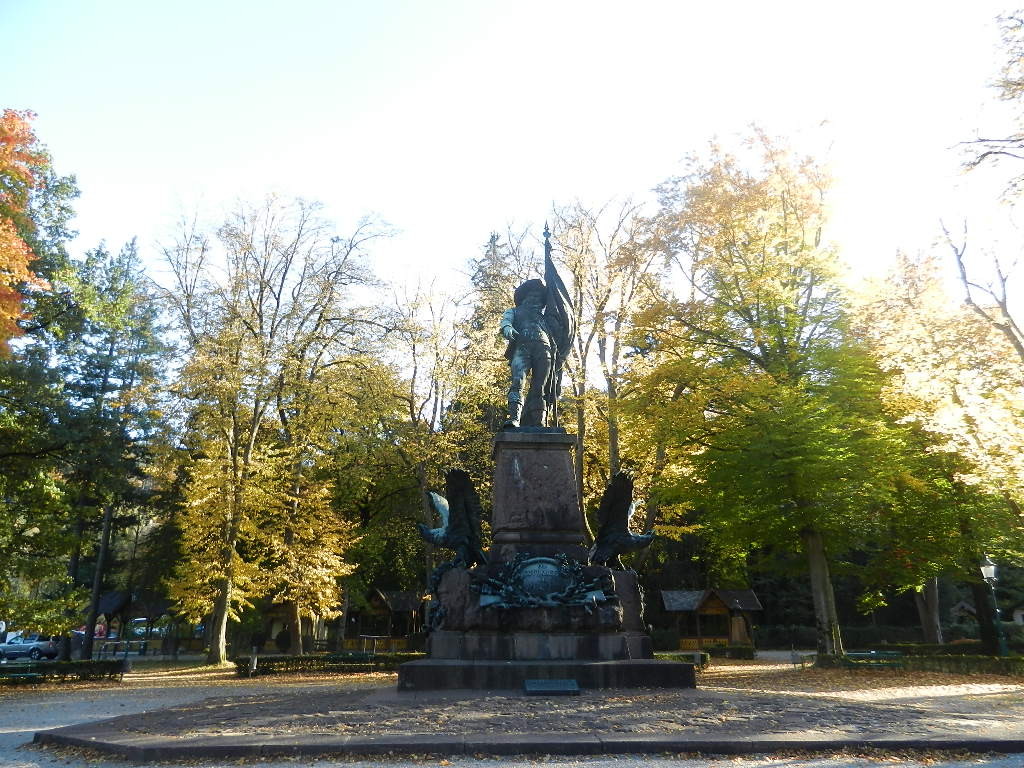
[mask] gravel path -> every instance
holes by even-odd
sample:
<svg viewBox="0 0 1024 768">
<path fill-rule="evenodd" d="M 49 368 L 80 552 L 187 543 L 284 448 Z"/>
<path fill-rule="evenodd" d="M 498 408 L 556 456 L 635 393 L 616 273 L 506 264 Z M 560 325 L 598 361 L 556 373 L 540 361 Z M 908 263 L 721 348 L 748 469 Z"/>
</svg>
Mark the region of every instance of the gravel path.
<svg viewBox="0 0 1024 768">
<path fill-rule="evenodd" d="M 126 718 L 115 727 L 123 733 L 160 735 L 171 739 L 190 739 L 201 736 L 288 734 L 483 734 L 584 732 L 667 733 L 696 737 L 746 738 L 753 735 L 808 734 L 837 738 L 959 737 L 1024 738 L 1024 684 L 998 677 L 969 677 L 884 670 L 864 671 L 797 669 L 788 664 L 719 664 L 700 676 L 698 690 L 585 691 L 578 697 L 542 698 L 509 693 L 481 695 L 474 692 L 396 693 L 391 675 L 378 676 L 385 687 L 340 690 L 331 684 L 300 689 L 283 683 L 257 694 L 240 696 L 241 691 Z"/>
<path fill-rule="evenodd" d="M 698 691 L 604 693 L 588 692 L 579 697 L 552 699 L 500 696 L 396 694 L 392 675 L 339 678 L 285 676 L 248 681 L 216 668 L 139 672 L 127 676 L 123 685 L 105 684 L 74 688 L 0 689 L 0 767 L 125 766 L 72 751 L 23 747 L 37 730 L 128 715 L 120 721 L 125 732 L 149 731 L 182 740 L 205 734 L 316 733 L 495 733 L 609 730 L 632 732 L 667 732 L 735 735 L 788 732 L 798 727 L 810 733 L 900 735 L 966 732 L 974 734 L 1024 733 L 1024 685 L 1006 678 L 915 674 L 886 671 L 858 672 L 800 669 L 781 664 L 721 663 L 700 676 Z M 651 757 L 551 758 L 546 760 L 484 759 L 482 764 L 498 766 L 540 763 L 559 767 L 628 768 L 641 765 L 703 767 L 857 768 L 878 765 L 879 756 L 840 755 L 824 758 L 795 755 L 766 758 L 655 758 Z M 1024 766 L 1024 755 L 950 758 L 950 755 L 886 756 L 885 764 L 955 768 L 980 765 L 1004 768 Z M 383 761 L 389 765 L 481 765 L 477 759 Z M 318 760 L 317 767 L 382 765 L 381 758 L 371 762 Z M 194 763 L 209 768 L 238 764 L 233 761 Z M 296 766 L 296 761 L 260 762 L 260 766 Z"/>
</svg>

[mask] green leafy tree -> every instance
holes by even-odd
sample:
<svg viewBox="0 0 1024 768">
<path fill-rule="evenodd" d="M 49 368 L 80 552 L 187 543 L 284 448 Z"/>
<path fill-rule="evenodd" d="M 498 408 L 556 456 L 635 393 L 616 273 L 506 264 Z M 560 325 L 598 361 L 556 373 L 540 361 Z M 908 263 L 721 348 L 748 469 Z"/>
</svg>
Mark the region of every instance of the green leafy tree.
<svg viewBox="0 0 1024 768">
<path fill-rule="evenodd" d="M 62 279 L 72 271 L 63 245 L 73 235 L 66 227 L 72 214 L 70 203 L 77 194 L 73 178 L 56 175 L 50 157 L 31 129 L 32 113 L 4 110 L 0 123 L 0 377 L 0 539 L 0 557 L 6 565 L 0 580 L 0 611 L 11 624 L 54 631 L 67 628 L 67 611 L 81 597 L 67 591 L 66 563 L 76 541 L 68 527 L 71 503 L 65 480 L 80 433 L 76 422 L 76 404 L 69 399 L 60 371 L 53 365 L 53 342 L 63 334 L 67 315 L 74 326 L 78 314 L 69 311 L 72 298 Z M 22 337 L 8 353 L 7 340 L 12 336 Z"/>
<path fill-rule="evenodd" d="M 684 291 L 651 308 L 637 332 L 639 349 L 648 358 L 637 403 L 655 425 L 654 434 L 669 432 L 674 439 L 676 468 L 662 481 L 662 496 L 699 515 L 704 534 L 720 552 L 738 555 L 750 547 L 771 542 L 778 546 L 802 549 L 807 560 L 821 652 L 837 653 L 843 650 L 828 562 L 859 528 L 875 480 L 873 458 L 883 454 L 885 440 L 868 385 L 870 368 L 847 338 L 843 307 L 835 279 L 835 254 L 822 239 L 826 179 L 810 160 L 798 160 L 760 133 L 750 144 L 760 152 L 760 163 L 746 165 L 714 145 L 707 161 L 694 161 L 691 172 L 661 187 L 662 210 L 655 219 L 665 258 L 674 265 Z"/>
</svg>

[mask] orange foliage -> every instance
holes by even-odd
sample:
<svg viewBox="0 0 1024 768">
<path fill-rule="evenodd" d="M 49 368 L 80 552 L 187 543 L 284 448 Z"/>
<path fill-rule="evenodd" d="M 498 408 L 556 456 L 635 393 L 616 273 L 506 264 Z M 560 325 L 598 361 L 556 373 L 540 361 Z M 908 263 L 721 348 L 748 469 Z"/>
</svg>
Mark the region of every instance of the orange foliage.
<svg viewBox="0 0 1024 768">
<path fill-rule="evenodd" d="M 27 287 L 45 287 L 45 283 L 32 272 L 29 266 L 34 256 L 30 248 L 18 231 L 18 226 L 31 226 L 28 217 L 29 194 L 40 182 L 38 171 L 46 162 L 45 154 L 37 147 L 37 140 L 29 122 L 34 116 L 32 112 L 6 109 L 0 119 L 0 354 L 8 353 L 8 340 L 21 332 L 16 322 L 26 316 L 22 308 L 23 291 Z"/>
</svg>

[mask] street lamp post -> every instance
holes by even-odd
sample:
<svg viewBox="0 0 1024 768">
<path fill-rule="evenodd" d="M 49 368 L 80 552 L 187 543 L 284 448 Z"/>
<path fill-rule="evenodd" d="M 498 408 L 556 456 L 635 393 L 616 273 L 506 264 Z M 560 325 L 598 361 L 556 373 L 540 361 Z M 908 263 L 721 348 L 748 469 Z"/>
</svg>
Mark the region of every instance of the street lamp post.
<svg viewBox="0 0 1024 768">
<path fill-rule="evenodd" d="M 997 581 L 997 565 L 986 555 L 980 567 L 983 580 L 989 585 L 992 612 L 998 647 L 998 656 L 1008 656 L 1008 650 L 1006 638 L 1003 629 L 998 604 L 996 598 L 995 586 Z"/>
</svg>

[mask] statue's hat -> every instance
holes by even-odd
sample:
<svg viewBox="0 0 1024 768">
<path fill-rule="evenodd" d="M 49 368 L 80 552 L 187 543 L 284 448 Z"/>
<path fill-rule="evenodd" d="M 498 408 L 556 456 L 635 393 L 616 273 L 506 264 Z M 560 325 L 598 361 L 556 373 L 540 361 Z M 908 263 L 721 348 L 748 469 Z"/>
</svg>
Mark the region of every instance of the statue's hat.
<svg viewBox="0 0 1024 768">
<path fill-rule="evenodd" d="M 546 287 L 542 280 L 534 278 L 526 281 L 516 288 L 514 295 L 514 304 L 519 307 L 528 293 L 535 291 L 539 291 L 546 296 Z"/>
</svg>

